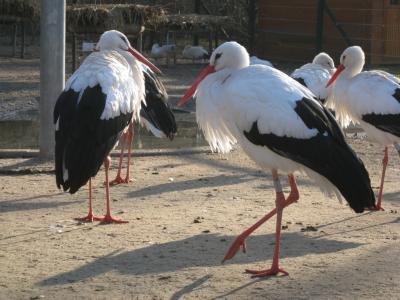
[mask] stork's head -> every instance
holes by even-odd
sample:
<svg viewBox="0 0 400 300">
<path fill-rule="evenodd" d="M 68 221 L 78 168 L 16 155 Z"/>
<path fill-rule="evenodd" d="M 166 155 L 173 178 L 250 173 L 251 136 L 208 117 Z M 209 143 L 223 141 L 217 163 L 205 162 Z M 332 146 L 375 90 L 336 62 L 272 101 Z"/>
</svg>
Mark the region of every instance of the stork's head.
<svg viewBox="0 0 400 300">
<path fill-rule="evenodd" d="M 111 30 L 103 33 L 100 38 L 96 46 L 95 50 L 99 51 L 108 50 L 121 50 L 129 52 L 133 56 L 139 61 L 147 66 L 155 72 L 160 73 L 162 72 L 146 58 L 134 48 L 132 48 L 128 39 L 124 34 L 116 30 Z"/>
<path fill-rule="evenodd" d="M 340 63 L 341 63 L 338 67 L 336 72 L 332 76 L 327 85 L 328 86 L 334 82 L 341 72 L 346 70 L 350 76 L 354 76 L 362 71 L 363 67 L 365 63 L 365 54 L 360 46 L 351 46 L 346 49 L 342 54 L 340 58 Z"/>
<path fill-rule="evenodd" d="M 210 66 L 214 66 L 216 72 L 217 71 L 227 68 L 232 69 L 241 69 L 250 65 L 250 60 L 249 55 L 247 51 L 243 46 L 236 42 L 225 42 L 215 49 L 210 58 Z"/>
<path fill-rule="evenodd" d="M 324 52 L 322 52 L 317 55 L 314 58 L 312 63 L 320 65 L 325 68 L 330 69 L 334 69 L 335 67 L 333 59 L 326 53 Z"/>
<path fill-rule="evenodd" d="M 238 43 L 233 41 L 231 42 L 226 42 L 222 44 L 214 50 L 210 58 L 209 66 L 204 69 L 201 73 L 197 79 L 183 97 L 178 104 L 179 107 L 183 106 L 190 98 L 196 91 L 198 86 L 202 80 L 210 74 L 216 72 L 226 69 L 238 70 L 249 66 L 250 62 L 249 55 L 246 49 Z"/>
</svg>

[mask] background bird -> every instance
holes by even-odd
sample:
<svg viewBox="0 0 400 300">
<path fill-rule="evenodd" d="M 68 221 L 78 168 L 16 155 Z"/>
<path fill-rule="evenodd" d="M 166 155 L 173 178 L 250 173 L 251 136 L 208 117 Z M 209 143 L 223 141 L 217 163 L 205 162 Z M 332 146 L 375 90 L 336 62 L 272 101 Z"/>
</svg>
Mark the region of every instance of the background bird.
<svg viewBox="0 0 400 300">
<path fill-rule="evenodd" d="M 172 141 L 177 132 L 177 127 L 174 114 L 173 114 L 168 101 L 168 95 L 164 86 L 158 76 L 145 65 L 141 64 L 145 81 L 145 102 L 142 102 L 140 113 L 140 124 L 158 138 L 168 138 Z M 133 123 L 130 129 L 121 137 L 120 142 L 121 151 L 116 178 L 109 183 L 112 185 L 131 182 L 130 171 L 131 149 L 133 137 Z M 127 169 L 125 178 L 122 178 L 121 174 L 122 170 L 122 162 L 126 145 L 128 146 L 128 156 Z"/>
<path fill-rule="evenodd" d="M 290 76 L 309 89 L 310 89 L 321 103 L 325 103 L 325 102 L 328 97 L 330 92 L 330 88 L 326 88 L 327 83 L 333 74 L 336 70 L 333 59 L 326 53 L 321 52 L 313 59 L 312 63 L 308 63 L 293 71 L 293 72 Z"/>
<path fill-rule="evenodd" d="M 110 161 L 108 154 L 113 149 L 123 132 L 134 120 L 139 119 L 141 103 L 144 99 L 145 87 L 143 73 L 139 63 L 144 63 L 157 72 L 160 71 L 137 51 L 131 47 L 127 37 L 119 31 L 111 30 L 103 33 L 96 47 L 96 51 L 89 55 L 82 64 L 72 75 L 67 82 L 65 89 L 58 98 L 54 109 L 55 137 L 55 158 L 56 180 L 57 186 L 73 194 L 89 181 L 89 214 L 80 220 L 90 221 L 97 220 L 120 223 L 127 221 L 113 218 L 111 214 L 109 194 L 108 173 Z M 93 215 L 92 207 L 91 178 L 95 176 L 104 161 L 106 180 L 106 197 L 107 211 L 104 218 L 100 218 Z"/>
<path fill-rule="evenodd" d="M 207 50 L 201 46 L 194 46 L 186 45 L 182 52 L 182 57 L 185 58 L 194 60 L 203 59 L 207 59 L 209 58 L 209 54 Z"/>
<path fill-rule="evenodd" d="M 383 167 L 379 192 L 378 199 L 377 209 L 381 209 L 384 181 L 386 169 L 388 162 L 388 145 L 393 144 L 400 155 L 400 80 L 391 74 L 383 71 L 362 71 L 365 61 L 365 55 L 361 47 L 357 46 L 353 46 L 346 49 L 341 56 L 340 60 L 341 64 L 330 80 L 328 86 L 332 84 L 332 94 L 327 104 L 334 109 L 340 122 L 343 127 L 347 127 L 351 122 L 358 123 L 366 133 L 368 137 L 384 146 L 384 152 Z"/>
<path fill-rule="evenodd" d="M 245 240 L 251 233 L 277 212 L 275 249 L 271 268 L 264 270 L 246 270 L 255 276 L 275 275 L 281 272 L 287 275 L 287 272 L 279 267 L 280 235 L 283 208 L 297 200 L 299 196 L 293 172 L 299 169 L 316 181 L 325 192 L 344 197 L 355 212 L 363 212 L 365 207 L 374 207 L 375 201 L 368 173 L 360 160 L 345 141 L 343 133 L 333 117 L 323 106 L 313 99 L 313 93 L 285 74 L 271 67 L 258 65 L 249 66 L 249 55 L 244 47 L 235 42 L 228 42 L 219 46 L 212 54 L 209 65 L 201 74 L 179 103 L 180 107 L 196 92 L 196 109 L 197 121 L 212 149 L 223 152 L 229 152 L 237 141 L 247 155 L 262 168 L 271 170 L 276 194 L 276 208 L 239 236 L 225 255 L 224 261 L 233 257 L 241 247 L 246 250 Z M 285 200 L 278 172 L 289 174 L 290 195 Z"/>
<path fill-rule="evenodd" d="M 151 54 L 150 56 L 156 59 L 161 58 L 165 58 L 174 54 L 176 50 L 176 45 L 174 44 L 169 44 L 160 46 L 158 43 L 156 43 L 152 45 Z"/>
</svg>

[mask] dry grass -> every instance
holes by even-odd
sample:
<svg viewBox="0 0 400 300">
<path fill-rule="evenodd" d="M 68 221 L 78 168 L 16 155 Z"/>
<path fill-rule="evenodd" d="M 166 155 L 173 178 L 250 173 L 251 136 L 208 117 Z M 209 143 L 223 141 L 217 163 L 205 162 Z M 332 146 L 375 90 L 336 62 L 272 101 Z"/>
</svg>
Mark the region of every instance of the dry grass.
<svg viewBox="0 0 400 300">
<path fill-rule="evenodd" d="M 40 0 L 0 0 L 0 16 L 11 16 L 16 17 L 33 19 L 34 18 L 38 18 L 40 13 Z"/>
<path fill-rule="evenodd" d="M 119 4 L 121 5 L 92 5 L 68 6 L 67 11 L 67 23 L 69 27 L 74 28 L 85 27 L 89 26 L 94 27 L 99 27 L 107 29 L 116 28 L 120 28 L 126 25 L 136 25 L 141 26 L 149 24 L 155 24 L 161 22 L 165 16 L 165 12 L 161 7 L 141 5 L 125 4 L 127 5 Z"/>
</svg>

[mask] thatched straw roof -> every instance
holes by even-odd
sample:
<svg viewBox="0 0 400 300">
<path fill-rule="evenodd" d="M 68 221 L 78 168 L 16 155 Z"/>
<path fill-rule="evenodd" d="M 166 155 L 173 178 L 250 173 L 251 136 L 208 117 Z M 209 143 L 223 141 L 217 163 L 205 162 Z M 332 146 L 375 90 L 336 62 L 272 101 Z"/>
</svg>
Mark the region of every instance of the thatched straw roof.
<svg viewBox="0 0 400 300">
<path fill-rule="evenodd" d="M 84 31 L 90 28 L 94 28 L 100 32 L 106 30 L 113 29 L 124 30 L 127 26 L 132 25 L 139 27 L 149 24 L 154 25 L 164 20 L 165 16 L 165 12 L 161 7 L 153 6 L 129 4 L 121 4 L 117 5 L 110 4 L 106 5 L 93 5 L 67 6 L 67 29 L 74 32 L 80 31 Z"/>
<path fill-rule="evenodd" d="M 174 15 L 168 15 L 165 20 L 164 25 L 166 25 L 170 28 L 178 29 L 193 30 L 211 30 L 223 27 L 228 27 L 233 26 L 234 23 L 232 18 L 228 16 L 203 15 L 197 14 L 176 14 Z"/>
<path fill-rule="evenodd" d="M 39 17 L 40 11 L 40 0 L 0 0 L 0 17 L 12 17 L 16 18 L 35 19 Z"/>
</svg>

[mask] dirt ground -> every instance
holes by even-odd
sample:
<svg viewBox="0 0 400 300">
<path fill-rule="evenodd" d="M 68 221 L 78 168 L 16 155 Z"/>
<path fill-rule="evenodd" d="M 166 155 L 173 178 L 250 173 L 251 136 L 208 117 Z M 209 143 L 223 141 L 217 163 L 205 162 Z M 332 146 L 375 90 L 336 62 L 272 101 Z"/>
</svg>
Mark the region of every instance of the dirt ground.
<svg viewBox="0 0 400 300">
<path fill-rule="evenodd" d="M 192 152 L 151 150 L 134 153 L 133 175 L 136 180 L 130 184 L 113 187 L 111 191 L 112 207 L 116 216 L 130 221 L 126 225 L 106 225 L 78 222 L 73 219 L 87 213 L 87 186 L 74 195 L 63 193 L 56 189 L 52 163 L 41 162 L 34 158 L 20 159 L 0 159 L 0 299 L 276 299 L 399 299 L 400 291 L 400 216 L 400 161 L 395 151 L 391 149 L 383 204 L 386 211 L 356 214 L 335 199 L 327 199 L 307 177 L 297 175 L 301 197 L 299 202 L 284 210 L 281 264 L 291 275 L 258 279 L 253 279 L 243 272 L 245 268 L 265 268 L 270 266 L 274 244 L 275 219 L 270 220 L 248 239 L 248 254 L 239 253 L 231 260 L 221 265 L 225 252 L 238 234 L 274 207 L 274 194 L 270 176 L 262 172 L 239 149 L 228 155 L 211 154 L 204 148 Z M 0 58 L 0 120 L 29 120 L 37 118 L 39 98 L 39 58 L 32 57 L 27 59 Z M 164 73 L 163 79 L 174 105 L 204 65 L 193 65 L 161 66 Z M 381 148 L 359 137 L 348 139 L 366 163 L 376 192 L 379 184 L 383 152 Z M 104 174 L 101 170 L 94 182 L 95 212 L 102 215 L 105 210 Z M 194 100 L 185 109 L 194 110 Z"/>
<path fill-rule="evenodd" d="M 400 291 L 400 221 L 399 156 L 391 149 L 383 204 L 386 211 L 355 214 L 346 205 L 325 197 L 309 179 L 301 175 L 297 176 L 301 196 L 300 201 L 284 210 L 281 264 L 291 275 L 254 280 L 244 273 L 244 268 L 264 268 L 270 266 L 273 248 L 275 219 L 270 220 L 248 239 L 248 254 L 239 253 L 231 260 L 221 265 L 225 252 L 236 236 L 274 206 L 274 194 L 270 176 L 263 173 L 239 149 L 227 155 L 212 154 L 208 152 L 165 154 L 155 151 L 135 156 L 133 170 L 135 181 L 129 184 L 113 187 L 111 191 L 112 207 L 116 216 L 129 220 L 127 225 L 102 225 L 97 222 L 83 224 L 72 219 L 87 213 L 87 186 L 72 196 L 56 189 L 51 163 L 38 163 L 37 159 L 0 159 L 0 267 L 0 299 L 399 299 Z M 348 139 L 365 162 L 376 191 L 379 183 L 382 149 L 364 139 L 354 138 Z M 105 208 L 102 170 L 94 181 L 95 213 L 103 215 Z"/>
</svg>

